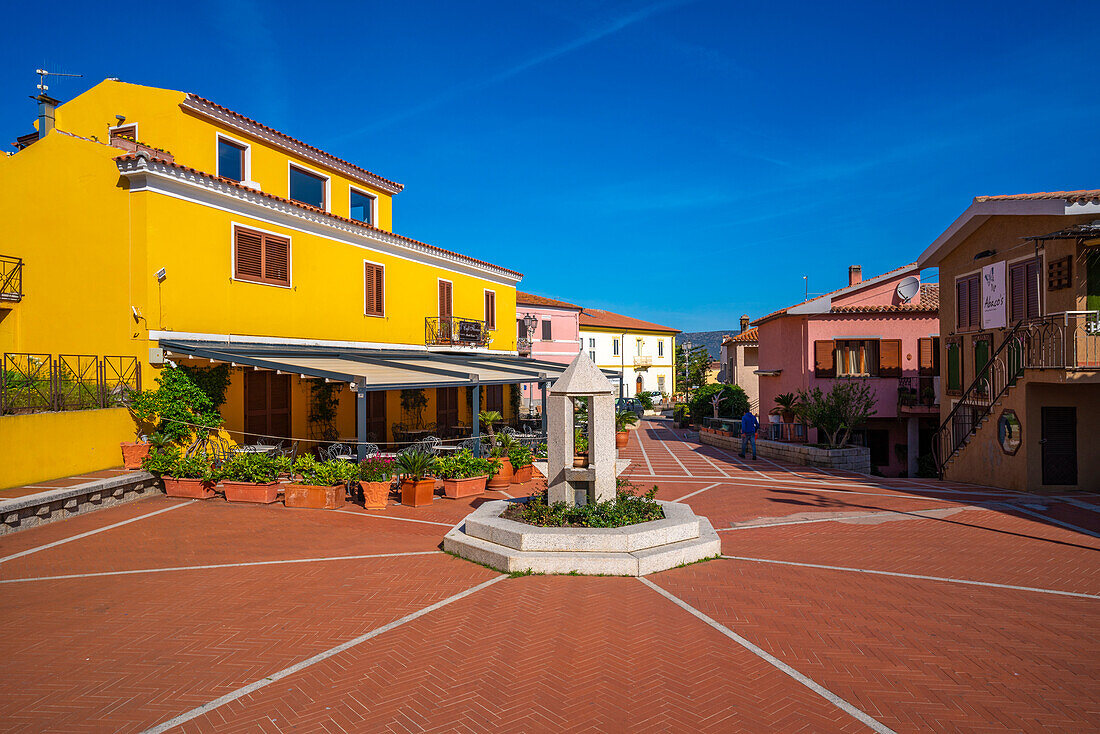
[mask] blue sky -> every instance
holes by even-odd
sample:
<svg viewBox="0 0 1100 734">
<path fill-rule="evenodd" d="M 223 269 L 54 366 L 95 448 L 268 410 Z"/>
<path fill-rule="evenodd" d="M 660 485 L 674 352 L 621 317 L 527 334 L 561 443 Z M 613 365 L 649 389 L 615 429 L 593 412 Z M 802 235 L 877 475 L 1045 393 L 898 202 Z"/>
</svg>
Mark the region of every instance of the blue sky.
<svg viewBox="0 0 1100 734">
<path fill-rule="evenodd" d="M 844 285 L 848 265 L 859 263 L 869 276 L 911 261 L 978 195 L 1100 187 L 1100 148 L 1092 140 L 1100 108 L 1087 29 L 1100 25 L 1100 3 L 853 3 L 613 2 L 603 1 L 284 4 L 258 1 L 139 6 L 132 14 L 80 4 L 20 5 L 8 9 L 1 47 L 0 120 L 6 143 L 30 128 L 36 67 L 85 74 L 85 79 L 54 81 L 50 92 L 65 100 L 105 77 L 195 92 L 407 185 L 395 201 L 395 231 L 523 271 L 521 289 L 630 314 L 690 331 L 734 328 L 741 313 L 757 316 L 801 299 L 805 274 L 814 293 Z"/>
</svg>

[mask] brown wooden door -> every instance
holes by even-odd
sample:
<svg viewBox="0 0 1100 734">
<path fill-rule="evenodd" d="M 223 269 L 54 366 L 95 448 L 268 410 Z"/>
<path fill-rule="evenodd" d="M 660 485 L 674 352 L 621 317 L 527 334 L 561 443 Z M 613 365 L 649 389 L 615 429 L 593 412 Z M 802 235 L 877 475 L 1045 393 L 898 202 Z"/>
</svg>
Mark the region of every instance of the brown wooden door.
<svg viewBox="0 0 1100 734">
<path fill-rule="evenodd" d="M 486 393 L 485 407 L 484 410 L 491 411 L 497 411 L 503 416 L 504 405 L 503 402 L 503 385 L 491 385 L 485 387 Z"/>
<path fill-rule="evenodd" d="M 437 430 L 441 433 L 447 432 L 447 429 L 452 429 L 458 422 L 458 410 L 459 388 L 436 388 L 437 420 Z"/>
<path fill-rule="evenodd" d="M 1071 406 L 1063 407 L 1045 406 L 1041 408 L 1042 481 L 1043 485 L 1077 485 L 1078 467 L 1076 437 L 1076 408 Z"/>
<path fill-rule="evenodd" d="M 290 376 L 263 371 L 254 371 L 245 373 L 245 429 L 247 433 L 283 438 L 291 438 L 291 399 Z M 255 436 L 248 436 L 244 443 L 254 443 Z"/>
<path fill-rule="evenodd" d="M 368 434 L 365 440 L 376 442 L 385 442 L 387 438 L 386 417 L 386 391 L 372 391 L 367 393 L 366 403 L 367 407 L 366 421 Z"/>
</svg>

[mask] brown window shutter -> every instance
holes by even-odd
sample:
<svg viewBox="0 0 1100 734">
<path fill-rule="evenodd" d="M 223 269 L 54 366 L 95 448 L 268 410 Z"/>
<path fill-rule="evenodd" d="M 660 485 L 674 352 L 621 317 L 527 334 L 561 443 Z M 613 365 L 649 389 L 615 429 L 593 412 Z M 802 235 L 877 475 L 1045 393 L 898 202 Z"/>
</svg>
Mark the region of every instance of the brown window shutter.
<svg viewBox="0 0 1100 734">
<path fill-rule="evenodd" d="M 235 263 L 234 272 L 236 278 L 251 280 L 259 280 L 263 278 L 263 257 L 262 234 L 238 228 L 235 232 Z"/>
<path fill-rule="evenodd" d="M 271 235 L 264 235 L 264 280 L 276 284 L 289 285 L 289 240 Z"/>
<path fill-rule="evenodd" d="M 969 320 L 969 324 L 972 329 L 980 328 L 981 323 L 980 308 L 980 282 L 978 274 L 969 278 L 968 302 Z"/>
<path fill-rule="evenodd" d="M 959 330 L 969 329 L 968 316 L 968 281 L 965 279 L 960 279 L 956 281 L 956 325 Z"/>
<path fill-rule="evenodd" d="M 892 377 L 897 378 L 901 377 L 902 364 L 901 361 L 901 340 L 881 340 L 879 344 L 879 377 Z"/>
<path fill-rule="evenodd" d="M 452 318 L 452 283 L 445 281 L 439 281 L 439 318 L 448 319 Z"/>
<path fill-rule="evenodd" d="M 834 342 L 830 340 L 814 341 L 815 361 L 815 376 L 820 378 L 829 377 L 836 377 L 836 367 L 834 357 Z"/>
<path fill-rule="evenodd" d="M 935 359 L 933 351 L 933 342 L 932 338 L 920 338 L 918 341 L 918 357 L 919 355 L 918 368 L 919 374 L 923 376 L 934 375 L 934 365 Z"/>
<path fill-rule="evenodd" d="M 1040 279 L 1040 260 L 1037 258 L 1028 262 L 1026 266 L 1026 283 L 1027 293 L 1026 297 L 1027 309 L 1027 318 L 1032 319 L 1040 317 L 1039 291 L 1041 282 Z"/>
<path fill-rule="evenodd" d="M 1010 321 L 1014 323 L 1024 318 L 1026 314 L 1026 268 L 1020 265 L 1013 265 L 1009 271 Z"/>
<path fill-rule="evenodd" d="M 491 291 L 485 291 L 485 314 L 486 328 L 489 330 L 496 330 L 495 314 L 495 293 Z"/>
<path fill-rule="evenodd" d="M 365 268 L 365 310 L 368 315 L 384 316 L 384 268 L 378 264 L 366 263 Z"/>
</svg>

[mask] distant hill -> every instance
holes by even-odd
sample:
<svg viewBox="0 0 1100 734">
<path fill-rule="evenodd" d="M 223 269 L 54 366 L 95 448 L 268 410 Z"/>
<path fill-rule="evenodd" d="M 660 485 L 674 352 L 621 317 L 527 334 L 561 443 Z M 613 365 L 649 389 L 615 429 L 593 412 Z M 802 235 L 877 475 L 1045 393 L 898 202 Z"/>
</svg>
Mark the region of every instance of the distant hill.
<svg viewBox="0 0 1100 734">
<path fill-rule="evenodd" d="M 727 330 L 699 332 L 683 333 L 677 336 L 676 342 L 679 346 L 689 341 L 695 345 L 705 345 L 712 361 L 719 361 L 721 357 L 720 349 L 722 340 L 725 335 L 734 335 L 740 332 L 739 325 Z"/>
</svg>

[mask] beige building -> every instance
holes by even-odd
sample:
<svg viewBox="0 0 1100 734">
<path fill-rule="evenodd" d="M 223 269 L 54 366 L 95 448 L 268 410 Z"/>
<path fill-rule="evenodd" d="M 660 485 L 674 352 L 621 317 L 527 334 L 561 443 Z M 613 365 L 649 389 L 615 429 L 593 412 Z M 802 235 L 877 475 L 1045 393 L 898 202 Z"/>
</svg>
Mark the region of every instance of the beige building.
<svg viewBox="0 0 1100 734">
<path fill-rule="evenodd" d="M 759 377 L 756 373 L 759 364 L 758 331 L 756 327 L 749 328 L 749 317 L 745 314 L 741 318 L 741 330 L 737 335 L 724 337 L 721 347 L 721 362 L 726 383 L 740 386 L 746 392 L 752 412 L 759 413 Z"/>
<path fill-rule="evenodd" d="M 621 371 L 620 396 L 631 397 L 643 392 L 660 392 L 666 400 L 675 390 L 674 369 L 675 339 L 680 330 L 601 309 L 585 308 L 579 316 L 581 347 L 601 369 Z"/>
<path fill-rule="evenodd" d="M 946 479 L 1038 492 L 1100 489 L 1100 452 L 1093 450 L 1100 429 L 1100 190 L 980 197 L 921 255 L 918 265 L 940 269 L 940 333 L 938 358 L 944 398 L 941 402 L 941 426 L 933 442 L 939 468 Z"/>
</svg>

